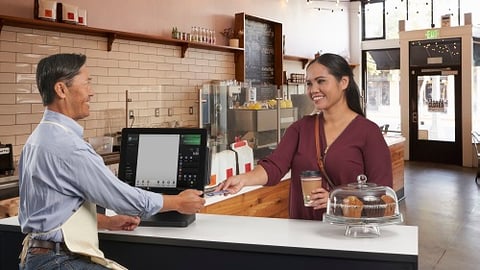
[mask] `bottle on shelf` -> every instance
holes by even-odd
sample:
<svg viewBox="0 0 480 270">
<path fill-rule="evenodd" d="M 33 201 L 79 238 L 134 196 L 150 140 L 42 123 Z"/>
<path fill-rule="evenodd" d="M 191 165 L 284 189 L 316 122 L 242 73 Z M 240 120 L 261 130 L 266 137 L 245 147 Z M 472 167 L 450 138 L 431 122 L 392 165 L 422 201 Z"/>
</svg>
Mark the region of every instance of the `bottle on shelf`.
<svg viewBox="0 0 480 270">
<path fill-rule="evenodd" d="M 200 41 L 203 43 L 205 43 L 206 39 L 206 35 L 205 28 L 201 27 L 201 31 L 200 36 L 201 36 Z"/>
<path fill-rule="evenodd" d="M 172 32 L 171 35 L 173 36 L 170 36 L 174 39 L 178 38 L 177 37 L 177 28 L 175 27 L 172 28 Z"/>
<path fill-rule="evenodd" d="M 197 40 L 197 30 L 196 26 L 192 26 L 191 33 L 191 37 L 192 41 L 196 42 Z"/>
</svg>

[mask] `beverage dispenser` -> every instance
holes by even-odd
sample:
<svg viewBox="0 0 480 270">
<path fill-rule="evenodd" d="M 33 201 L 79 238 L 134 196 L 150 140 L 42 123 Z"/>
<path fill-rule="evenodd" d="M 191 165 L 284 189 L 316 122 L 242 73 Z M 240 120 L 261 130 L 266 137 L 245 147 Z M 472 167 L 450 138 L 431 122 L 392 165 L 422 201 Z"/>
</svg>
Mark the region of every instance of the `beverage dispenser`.
<svg viewBox="0 0 480 270">
<path fill-rule="evenodd" d="M 234 140 L 228 138 L 227 110 L 236 106 L 240 106 L 241 99 L 240 85 L 235 81 L 213 81 L 210 83 L 202 85 L 199 92 L 200 100 L 200 122 L 200 127 L 206 128 L 209 133 L 209 144 L 210 148 L 213 153 L 222 151 L 228 149 L 229 140 Z"/>
</svg>

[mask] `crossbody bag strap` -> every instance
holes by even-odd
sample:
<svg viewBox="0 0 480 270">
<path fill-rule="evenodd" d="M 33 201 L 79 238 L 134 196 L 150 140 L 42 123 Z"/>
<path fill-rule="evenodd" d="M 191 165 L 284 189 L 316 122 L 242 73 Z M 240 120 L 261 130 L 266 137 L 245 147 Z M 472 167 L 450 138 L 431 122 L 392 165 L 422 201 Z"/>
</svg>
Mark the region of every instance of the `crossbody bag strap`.
<svg viewBox="0 0 480 270">
<path fill-rule="evenodd" d="M 324 177 L 327 182 L 327 183 L 329 190 L 333 190 L 335 186 L 334 184 L 328 176 L 325 170 L 323 160 L 323 156 L 321 153 L 321 145 L 319 133 L 319 119 L 320 115 L 318 113 L 317 116 L 315 120 L 315 139 L 317 158 L 317 162 L 318 166 Z"/>
</svg>

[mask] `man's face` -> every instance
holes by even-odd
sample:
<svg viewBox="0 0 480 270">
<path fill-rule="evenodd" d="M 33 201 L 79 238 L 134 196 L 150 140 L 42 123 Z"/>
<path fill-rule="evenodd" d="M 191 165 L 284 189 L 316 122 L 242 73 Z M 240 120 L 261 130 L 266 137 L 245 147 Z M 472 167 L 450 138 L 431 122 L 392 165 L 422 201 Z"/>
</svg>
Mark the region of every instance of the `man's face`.
<svg viewBox="0 0 480 270">
<path fill-rule="evenodd" d="M 80 73 L 74 77 L 69 86 L 65 85 L 66 89 L 65 94 L 65 103 L 66 115 L 70 116 L 73 120 L 79 120 L 89 116 L 90 112 L 89 110 L 90 106 L 89 103 L 90 99 L 93 95 L 93 90 L 91 86 L 91 78 L 89 78 L 89 74 L 85 66 L 80 69 Z"/>
</svg>

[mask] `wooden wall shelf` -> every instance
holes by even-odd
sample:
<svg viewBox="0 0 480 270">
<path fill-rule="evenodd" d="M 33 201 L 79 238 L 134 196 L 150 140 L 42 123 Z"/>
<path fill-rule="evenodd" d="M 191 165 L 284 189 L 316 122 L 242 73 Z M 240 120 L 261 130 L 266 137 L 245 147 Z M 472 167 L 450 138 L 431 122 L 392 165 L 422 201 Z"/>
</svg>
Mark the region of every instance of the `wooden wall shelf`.
<svg viewBox="0 0 480 270">
<path fill-rule="evenodd" d="M 107 50 L 111 51 L 113 42 L 117 39 L 156 43 L 181 47 L 182 53 L 182 58 L 184 58 L 188 48 L 194 48 L 235 53 L 243 51 L 245 49 L 226 46 L 192 42 L 168 38 L 152 35 L 125 32 L 89 27 L 65 23 L 45 21 L 43 20 L 22 18 L 0 15 L 0 35 L 3 25 L 16 27 L 29 28 L 52 31 L 76 34 L 105 37 L 107 40 Z"/>
<path fill-rule="evenodd" d="M 313 60 L 313 58 L 311 59 L 309 58 L 297 56 L 287 55 L 285 55 L 283 56 L 284 60 L 294 61 L 298 61 L 302 63 L 303 70 L 306 66 L 311 60 Z M 355 69 L 358 65 L 359 64 L 349 64 L 349 65 L 351 69 Z"/>
<path fill-rule="evenodd" d="M 299 61 L 302 63 L 302 67 L 304 70 L 308 62 L 312 60 L 312 59 L 307 58 L 303 57 L 289 55 L 285 55 L 283 56 L 284 60 L 295 61 Z"/>
</svg>

